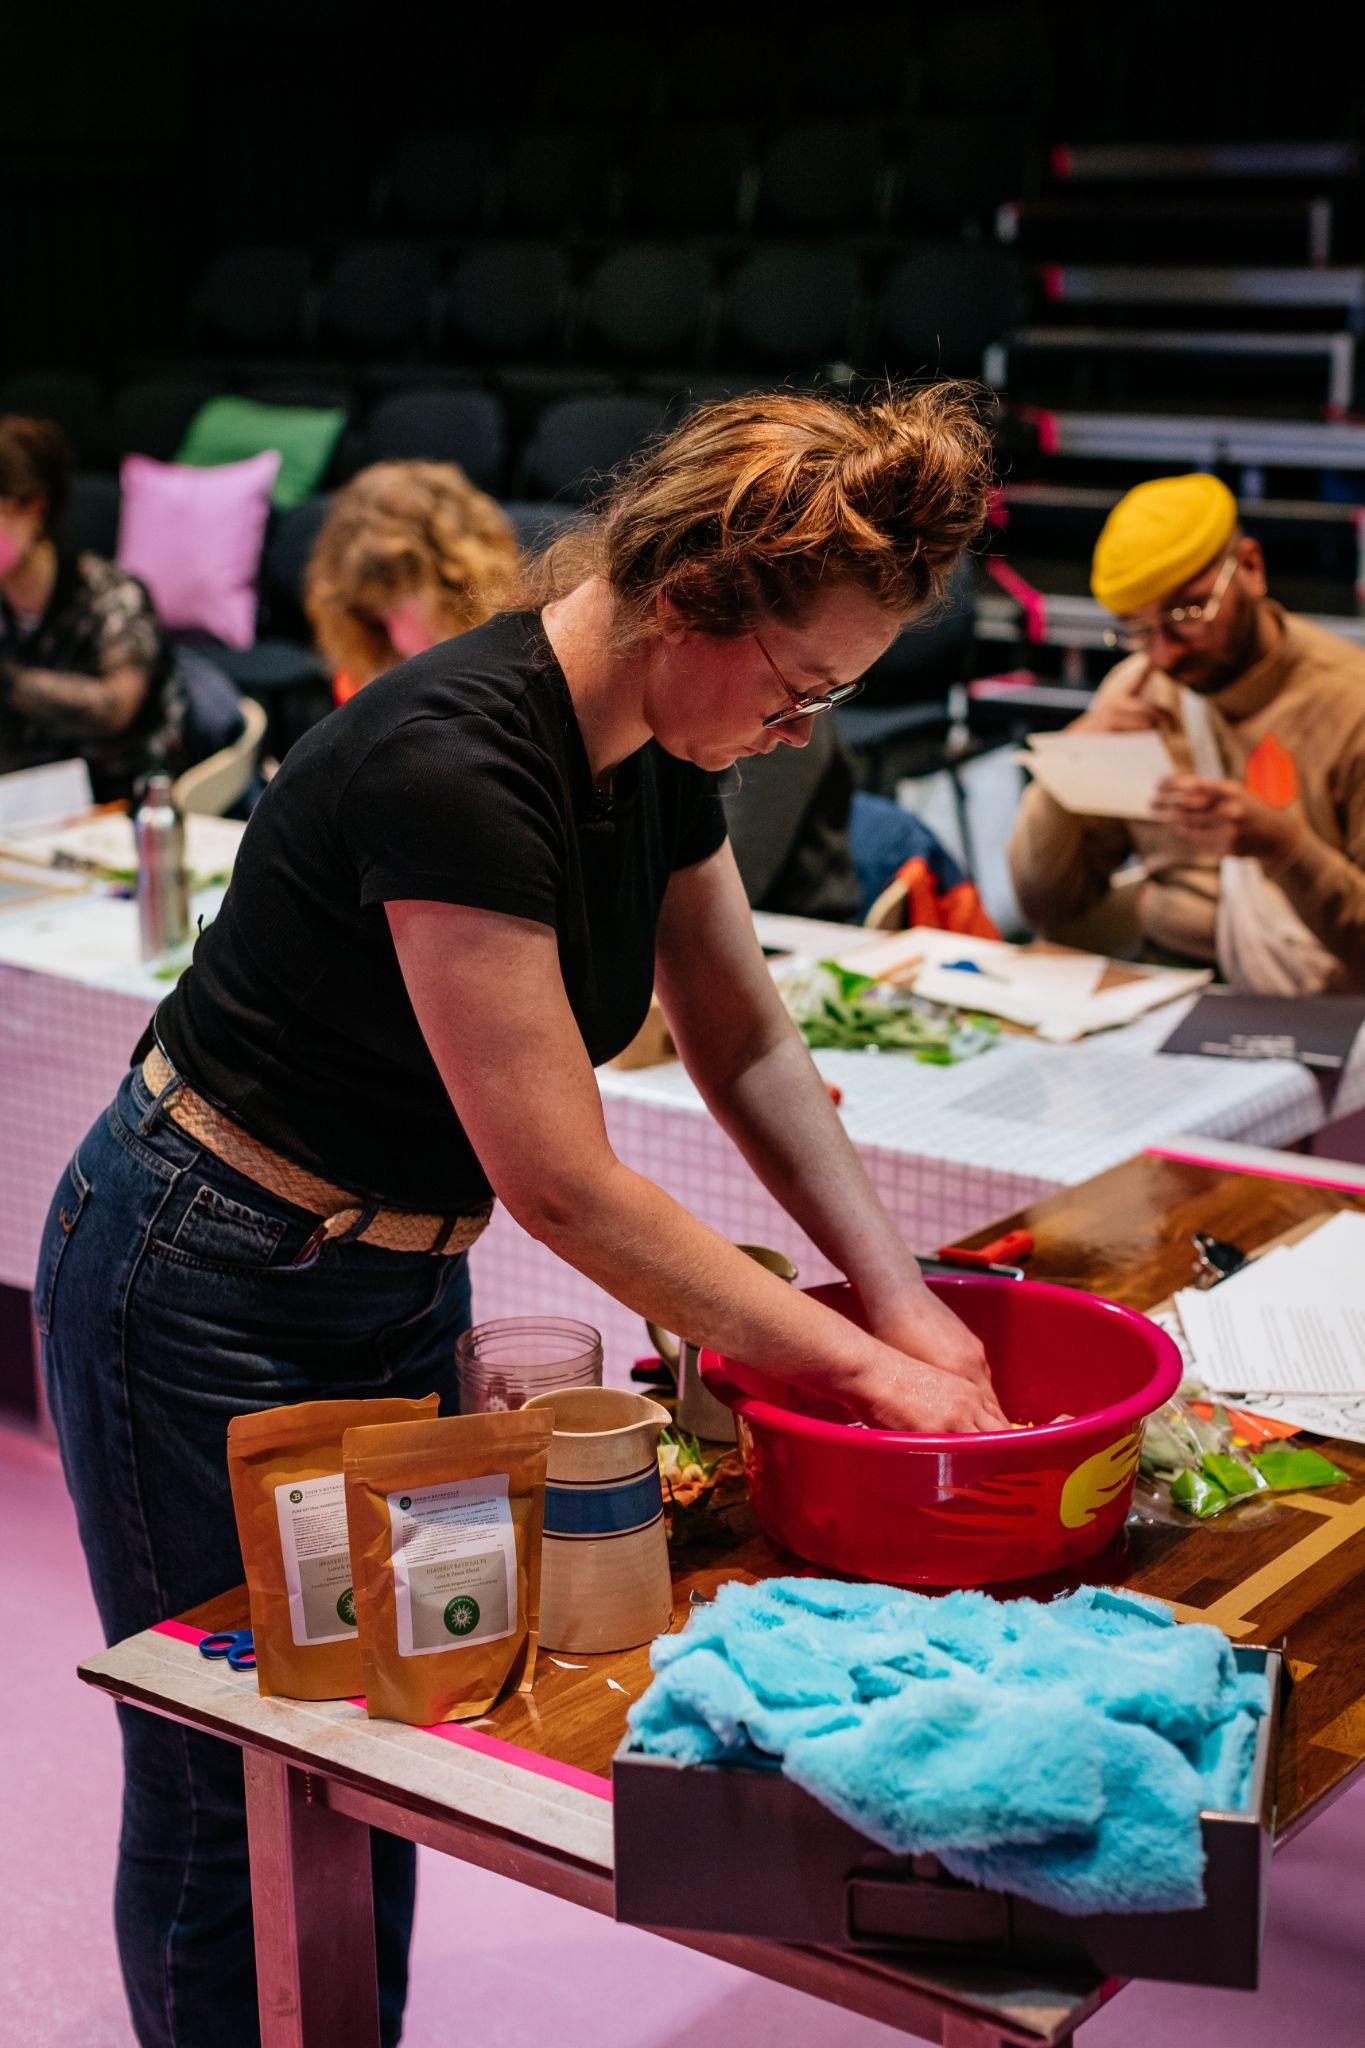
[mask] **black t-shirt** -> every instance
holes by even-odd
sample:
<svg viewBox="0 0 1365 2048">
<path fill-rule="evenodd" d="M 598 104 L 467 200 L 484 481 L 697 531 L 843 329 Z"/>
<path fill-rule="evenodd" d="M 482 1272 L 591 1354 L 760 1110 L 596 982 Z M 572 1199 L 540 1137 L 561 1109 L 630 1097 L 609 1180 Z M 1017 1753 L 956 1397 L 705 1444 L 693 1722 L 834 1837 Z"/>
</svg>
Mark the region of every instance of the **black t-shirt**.
<svg viewBox="0 0 1365 2048">
<path fill-rule="evenodd" d="M 724 843 L 725 825 L 713 778 L 649 743 L 619 768 L 610 805 L 597 796 L 567 685 L 534 612 L 501 616 L 398 667 L 326 718 L 292 749 L 251 816 L 221 912 L 197 943 L 191 967 L 157 1013 L 154 1032 L 179 1073 L 266 1143 L 352 1191 L 408 1207 L 454 1211 L 486 1201 L 490 1186 L 448 1098 L 407 996 L 383 905 L 390 900 L 429 899 L 509 913 L 553 927 L 569 1002 L 594 1066 L 616 1056 L 640 1028 L 651 996 L 657 916 L 671 872 L 702 860 Z M 507 1103 L 506 1115 L 535 1119 L 535 1101 Z"/>
</svg>

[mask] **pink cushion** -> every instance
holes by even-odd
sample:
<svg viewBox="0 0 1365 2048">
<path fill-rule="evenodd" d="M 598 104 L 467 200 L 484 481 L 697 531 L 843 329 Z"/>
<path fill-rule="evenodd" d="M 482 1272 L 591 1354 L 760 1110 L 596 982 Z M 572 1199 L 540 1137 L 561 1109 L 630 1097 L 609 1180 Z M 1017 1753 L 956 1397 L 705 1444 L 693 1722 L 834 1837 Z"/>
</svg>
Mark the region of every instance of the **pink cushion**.
<svg viewBox="0 0 1365 2048">
<path fill-rule="evenodd" d="M 163 624 L 171 631 L 203 630 L 235 648 L 251 647 L 255 638 L 258 573 L 272 489 L 282 458 L 269 450 L 244 461 L 206 468 L 163 462 L 139 454 L 125 457 L 120 472 L 122 499 L 117 560 L 146 583 Z"/>
</svg>

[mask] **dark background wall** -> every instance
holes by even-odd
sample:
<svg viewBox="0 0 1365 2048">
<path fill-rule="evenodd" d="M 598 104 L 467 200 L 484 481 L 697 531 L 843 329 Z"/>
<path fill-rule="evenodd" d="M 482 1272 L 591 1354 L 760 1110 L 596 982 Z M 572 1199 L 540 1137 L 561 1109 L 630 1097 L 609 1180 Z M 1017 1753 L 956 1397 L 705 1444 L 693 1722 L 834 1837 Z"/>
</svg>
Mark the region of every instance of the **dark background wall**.
<svg viewBox="0 0 1365 2048">
<path fill-rule="evenodd" d="M 1055 141 L 1314 137 L 1357 133 L 1365 97 L 1361 30 L 1352 24 L 1325 37 L 1326 11 L 1276 12 L 1263 28 L 1242 9 L 1152 0 L 1142 8 L 1061 4 L 791 10 L 675 12 L 613 24 L 596 11 L 471 8 L 162 4 L 100 9 L 61 4 L 12 10 L 0 33 L 0 366 L 32 362 L 106 367 L 129 353 L 177 345 L 188 298 L 208 254 L 248 241 L 316 242 L 364 232 L 375 173 L 398 138 L 415 130 L 555 117 L 641 124 L 695 92 L 697 79 L 756 125 L 856 112 L 872 77 L 894 108 L 922 103 L 927 53 L 985 75 L 1003 62 L 996 25 L 1006 16 L 1030 20 L 1039 108 Z M 1191 247 L 1172 259 L 1217 260 L 1217 252 Z"/>
</svg>

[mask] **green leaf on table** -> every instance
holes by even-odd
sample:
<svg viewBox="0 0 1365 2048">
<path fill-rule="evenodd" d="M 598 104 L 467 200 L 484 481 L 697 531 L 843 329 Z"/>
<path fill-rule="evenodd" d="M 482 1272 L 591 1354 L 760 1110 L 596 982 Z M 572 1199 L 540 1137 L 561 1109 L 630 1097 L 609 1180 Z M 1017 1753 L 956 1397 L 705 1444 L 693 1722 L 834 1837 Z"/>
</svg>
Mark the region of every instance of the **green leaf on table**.
<svg viewBox="0 0 1365 2048">
<path fill-rule="evenodd" d="M 874 977 L 843 967 L 833 960 L 824 960 L 819 963 L 822 969 L 834 977 L 839 985 L 840 993 L 845 999 L 859 995 L 878 985 Z"/>
</svg>

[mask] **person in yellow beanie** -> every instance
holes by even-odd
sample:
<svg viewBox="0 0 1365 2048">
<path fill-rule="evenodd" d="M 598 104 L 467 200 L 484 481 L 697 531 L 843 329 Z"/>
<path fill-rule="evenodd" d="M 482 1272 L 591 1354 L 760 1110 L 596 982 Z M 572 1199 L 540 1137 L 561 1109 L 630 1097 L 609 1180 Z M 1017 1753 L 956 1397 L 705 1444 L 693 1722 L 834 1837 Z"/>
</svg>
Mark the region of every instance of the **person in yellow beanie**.
<svg viewBox="0 0 1365 2048">
<path fill-rule="evenodd" d="M 1231 984 L 1277 994 L 1365 988 L 1365 652 L 1273 602 L 1260 545 L 1241 531 L 1235 497 L 1217 477 L 1195 474 L 1143 482 L 1118 502 L 1105 523 L 1092 560 L 1092 590 L 1116 618 L 1114 643 L 1128 650 L 1070 731 L 1103 733 L 1158 730 L 1166 740 L 1173 762 L 1150 822 L 1086 817 L 1067 812 L 1035 784 L 1025 793 L 1009 846 L 1010 869 L 1023 916 L 1042 934 L 1117 952 L 1214 964 Z"/>
</svg>

